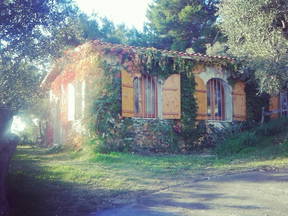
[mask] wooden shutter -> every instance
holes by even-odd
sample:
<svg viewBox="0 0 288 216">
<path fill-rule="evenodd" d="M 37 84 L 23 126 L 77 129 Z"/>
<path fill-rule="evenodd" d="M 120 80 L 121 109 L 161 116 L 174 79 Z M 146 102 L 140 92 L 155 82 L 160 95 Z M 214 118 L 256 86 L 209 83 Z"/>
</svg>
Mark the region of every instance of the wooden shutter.
<svg viewBox="0 0 288 216">
<path fill-rule="evenodd" d="M 275 96 L 271 96 L 269 100 L 269 110 L 270 112 L 275 111 L 280 109 L 280 99 L 279 95 Z M 271 113 L 271 118 L 274 119 L 279 117 L 279 114 L 277 113 L 273 113 L 272 115 Z"/>
<path fill-rule="evenodd" d="M 169 76 L 167 80 L 164 82 L 163 89 L 163 118 L 166 119 L 180 119 L 181 117 L 181 92 L 180 75 L 178 74 L 174 74 Z"/>
<path fill-rule="evenodd" d="M 240 81 L 238 82 L 236 82 L 233 88 L 233 120 L 240 121 L 245 121 L 247 117 L 246 112 L 246 100 L 245 87 L 245 83 Z"/>
<path fill-rule="evenodd" d="M 122 91 L 122 116 L 125 117 L 133 117 L 134 115 L 134 94 L 133 83 L 133 79 L 129 73 L 127 71 L 123 70 L 121 72 Z"/>
<path fill-rule="evenodd" d="M 195 75 L 196 88 L 195 93 L 195 97 L 197 102 L 198 108 L 197 113 L 196 120 L 207 120 L 207 88 L 204 82 L 200 77 L 196 76 Z"/>
</svg>

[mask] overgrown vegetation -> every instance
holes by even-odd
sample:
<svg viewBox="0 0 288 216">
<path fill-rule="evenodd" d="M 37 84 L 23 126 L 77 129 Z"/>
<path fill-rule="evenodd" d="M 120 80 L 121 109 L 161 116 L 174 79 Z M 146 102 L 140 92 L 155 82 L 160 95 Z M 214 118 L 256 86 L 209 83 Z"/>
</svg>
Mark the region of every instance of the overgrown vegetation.
<svg viewBox="0 0 288 216">
<path fill-rule="evenodd" d="M 232 133 L 228 134 L 225 139 L 216 146 L 215 151 L 220 157 L 224 157 L 231 156 L 237 154 L 241 154 L 245 155 L 249 153 L 253 154 L 264 149 L 273 147 L 275 152 L 276 149 L 279 154 L 287 154 L 288 147 L 287 134 L 288 118 L 282 118 L 280 119 L 276 119 L 257 127 L 247 130 L 243 131 L 237 130 Z M 274 136 L 277 136 L 277 139 L 281 139 L 276 141 Z M 274 144 L 276 146 L 270 146 Z"/>
<path fill-rule="evenodd" d="M 192 151 L 196 141 L 201 135 L 198 131 L 195 125 L 197 106 L 194 96 L 195 88 L 195 82 L 192 69 L 197 63 L 197 61 L 187 60 L 177 57 L 166 56 L 157 50 L 151 49 L 142 52 L 136 53 L 120 48 L 114 49 L 104 48 L 104 55 L 118 56 L 121 61 L 117 60 L 112 63 L 107 60 L 101 60 L 98 67 L 102 70 L 104 75 L 101 81 L 101 86 L 102 90 L 96 92 L 91 100 L 94 101 L 91 107 L 88 121 L 91 122 L 90 127 L 91 134 L 93 135 L 93 140 L 87 142 L 96 144 L 95 150 L 100 152 L 123 151 L 177 152 L 186 151 Z M 145 127 L 149 129 L 153 137 L 146 141 L 148 146 L 145 147 L 135 146 L 135 139 L 137 139 L 137 128 L 138 120 L 128 119 L 122 119 L 120 115 L 121 111 L 121 82 L 119 75 L 123 67 L 130 72 L 130 67 L 139 69 L 142 74 L 148 74 L 152 76 L 156 76 L 164 80 L 168 78 L 171 74 L 179 73 L 181 76 L 181 113 L 181 120 L 177 121 L 172 120 L 168 121 L 157 119 L 152 121 L 142 120 Z M 164 131 L 165 139 L 161 138 Z M 184 142 L 180 143 L 184 137 Z"/>
</svg>

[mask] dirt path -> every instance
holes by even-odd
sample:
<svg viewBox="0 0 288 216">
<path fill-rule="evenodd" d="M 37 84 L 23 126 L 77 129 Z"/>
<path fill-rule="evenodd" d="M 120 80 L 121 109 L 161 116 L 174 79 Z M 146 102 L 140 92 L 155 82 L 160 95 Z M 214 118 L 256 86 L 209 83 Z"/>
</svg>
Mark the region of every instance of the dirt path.
<svg viewBox="0 0 288 216">
<path fill-rule="evenodd" d="M 90 216 L 181 216 L 288 216 L 288 170 L 267 170 L 263 170 L 227 175 L 223 175 L 215 177 L 198 179 L 191 179 L 184 184 L 175 186 L 140 198 L 133 203 L 120 207 L 90 214 Z"/>
</svg>

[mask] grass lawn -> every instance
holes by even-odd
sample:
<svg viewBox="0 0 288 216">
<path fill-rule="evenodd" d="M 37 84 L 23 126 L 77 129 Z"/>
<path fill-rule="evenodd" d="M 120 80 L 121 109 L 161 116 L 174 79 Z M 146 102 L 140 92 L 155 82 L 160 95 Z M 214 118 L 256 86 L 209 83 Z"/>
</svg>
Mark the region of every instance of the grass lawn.
<svg viewBox="0 0 288 216">
<path fill-rule="evenodd" d="M 35 148 L 28 146 L 19 146 L 11 165 L 9 180 L 10 201 L 13 208 L 13 216 L 19 215 L 24 216 L 75 216 L 80 216 L 96 210 L 130 202 L 134 199 L 141 195 L 162 189 L 168 186 L 179 184 L 204 175 L 214 175 L 228 172 L 237 172 L 240 170 L 255 169 L 263 166 L 288 167 L 288 156 L 287 152 L 283 152 L 281 147 L 268 147 L 252 153 L 220 158 L 212 155 L 153 155 L 147 156 L 123 153 L 100 154 L 92 153 L 88 154 L 65 152 L 53 153 L 47 149 Z"/>
</svg>

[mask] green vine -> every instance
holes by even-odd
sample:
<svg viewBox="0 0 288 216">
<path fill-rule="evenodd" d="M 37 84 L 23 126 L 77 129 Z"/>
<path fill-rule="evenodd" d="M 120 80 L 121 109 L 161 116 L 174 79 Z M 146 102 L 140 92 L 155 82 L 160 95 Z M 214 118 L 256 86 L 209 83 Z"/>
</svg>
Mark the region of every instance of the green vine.
<svg viewBox="0 0 288 216">
<path fill-rule="evenodd" d="M 119 62 L 113 60 L 113 64 L 109 61 L 101 60 L 99 64 L 103 71 L 104 76 L 101 82 L 104 86 L 102 91 L 98 92 L 95 96 L 90 116 L 90 130 L 97 138 L 97 151 L 105 152 L 112 151 L 137 151 L 138 147 L 135 147 L 135 140 L 138 135 L 134 128 L 135 124 L 139 125 L 154 134 L 152 138 L 148 141 L 153 148 L 154 152 L 168 151 L 170 152 L 191 151 L 195 149 L 195 144 L 201 133 L 196 126 L 197 103 L 194 97 L 196 84 L 194 78 L 193 69 L 199 62 L 199 60 L 189 59 L 182 58 L 178 56 L 169 56 L 155 49 L 147 49 L 137 52 L 120 48 L 114 48 L 112 49 L 106 48 L 101 51 L 107 57 L 113 57 L 118 56 Z M 181 120 L 164 120 L 158 119 L 150 120 L 140 119 L 136 120 L 129 118 L 122 119 L 120 115 L 121 111 L 121 80 L 119 76 L 121 69 L 124 68 L 129 72 L 131 65 L 139 70 L 140 73 L 158 77 L 164 81 L 172 74 L 180 74 L 181 78 Z M 162 135 L 165 130 L 165 136 Z"/>
</svg>

